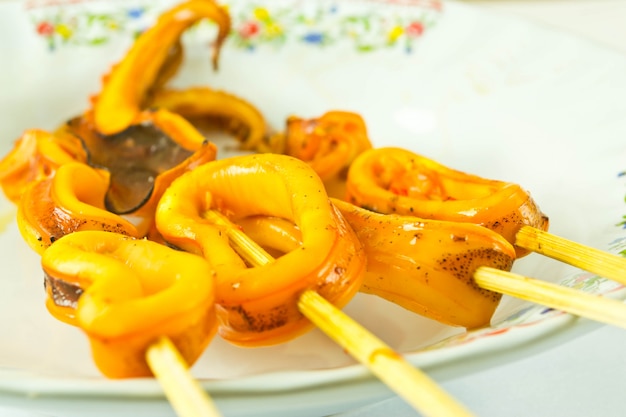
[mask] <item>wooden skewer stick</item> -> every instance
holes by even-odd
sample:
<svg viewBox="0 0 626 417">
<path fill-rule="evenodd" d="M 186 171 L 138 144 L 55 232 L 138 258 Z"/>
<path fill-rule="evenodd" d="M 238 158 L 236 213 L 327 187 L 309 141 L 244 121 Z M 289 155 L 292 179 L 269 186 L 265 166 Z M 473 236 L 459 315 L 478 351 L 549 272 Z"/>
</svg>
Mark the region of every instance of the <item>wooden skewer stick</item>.
<svg viewBox="0 0 626 417">
<path fill-rule="evenodd" d="M 480 287 L 563 311 L 604 323 L 626 328 L 626 304 L 616 300 L 605 298 L 599 295 L 588 294 L 574 289 L 508 272 L 488 267 L 479 267 L 474 274 L 474 280 Z"/>
<path fill-rule="evenodd" d="M 357 360 L 369 368 L 371 372 L 424 416 L 435 417 L 459 417 L 472 415 L 466 409 L 452 398 L 427 375 L 404 360 L 401 356 L 382 341 L 349 317 L 314 291 L 309 290 L 302 294 L 298 304 L 300 311 L 318 327 L 353 356 Z"/>
<path fill-rule="evenodd" d="M 523 226 L 516 235 L 516 245 L 521 247 L 571 265 L 626 285 L 626 258 L 622 257 L 577 243 L 541 230 L 528 226 Z"/>
<path fill-rule="evenodd" d="M 189 372 L 187 364 L 174 345 L 168 338 L 162 337 L 149 347 L 146 353 L 146 359 L 153 373 L 163 388 L 168 400 L 179 417 L 217 417 L 222 416 L 211 399 Z"/>
<path fill-rule="evenodd" d="M 428 417 L 471 417 L 471 413 L 437 385 L 431 378 L 404 360 L 402 356 L 330 303 L 313 290 L 307 290 L 299 297 L 298 306 L 302 314 L 310 320 L 356 359 L 367 367 L 383 382 L 418 411 Z M 234 250 L 251 265 L 256 266 L 265 265 L 273 261 L 273 257 L 241 231 L 219 212 L 209 210 L 204 217 L 225 228 L 227 235 Z"/>
</svg>

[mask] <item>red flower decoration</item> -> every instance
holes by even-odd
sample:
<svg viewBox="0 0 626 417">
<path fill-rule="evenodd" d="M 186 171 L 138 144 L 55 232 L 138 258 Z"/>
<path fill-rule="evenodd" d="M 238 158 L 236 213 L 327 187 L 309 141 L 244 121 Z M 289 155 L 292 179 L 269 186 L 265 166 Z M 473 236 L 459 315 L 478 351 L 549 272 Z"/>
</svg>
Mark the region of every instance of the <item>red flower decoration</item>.
<svg viewBox="0 0 626 417">
<path fill-rule="evenodd" d="M 424 31 L 424 27 L 422 23 L 415 21 L 417 22 L 413 22 L 408 26 L 407 26 L 405 30 L 408 36 L 417 37 L 422 35 Z"/>
<path fill-rule="evenodd" d="M 255 35 L 260 32 L 260 27 L 258 23 L 253 21 L 249 21 L 242 24 L 239 30 L 240 35 L 244 38 L 249 38 Z"/>
<path fill-rule="evenodd" d="M 52 36 L 54 33 L 54 27 L 51 23 L 44 21 L 38 24 L 36 28 L 38 34 L 39 34 L 43 36 Z"/>
</svg>

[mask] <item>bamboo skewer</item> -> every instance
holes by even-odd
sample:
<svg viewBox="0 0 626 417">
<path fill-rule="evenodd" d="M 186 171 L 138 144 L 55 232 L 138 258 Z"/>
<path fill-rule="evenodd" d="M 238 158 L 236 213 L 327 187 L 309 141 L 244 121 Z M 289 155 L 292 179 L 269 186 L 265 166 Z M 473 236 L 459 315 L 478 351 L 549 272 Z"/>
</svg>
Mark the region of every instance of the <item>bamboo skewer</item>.
<svg viewBox="0 0 626 417">
<path fill-rule="evenodd" d="M 217 417 L 222 416 L 211 399 L 189 372 L 188 367 L 183 358 L 170 340 L 166 337 L 162 337 L 149 347 L 146 353 L 146 359 L 152 371 L 162 387 L 171 405 L 179 417 Z"/>
<path fill-rule="evenodd" d="M 401 397 L 425 416 L 469 416 L 468 411 L 456 402 L 428 376 L 414 367 L 403 359 L 400 355 L 371 333 L 315 292 L 309 290 L 302 294 L 298 304 L 301 312 L 325 333 L 344 348 L 357 360 L 368 367 L 370 371 Z"/>
<path fill-rule="evenodd" d="M 541 230 L 528 226 L 523 226 L 516 235 L 516 245 L 532 251 L 604 277 L 626 285 L 626 258 L 622 257 L 574 242 Z"/>
<path fill-rule="evenodd" d="M 626 305 L 619 301 L 605 298 L 601 296 L 589 294 L 570 288 L 528 277 L 488 267 L 479 267 L 474 275 L 474 280 L 481 287 L 486 289 L 518 298 L 607 324 L 615 325 L 626 329 Z"/>
<path fill-rule="evenodd" d="M 416 410 L 427 417 L 471 417 L 471 413 L 437 385 L 431 378 L 405 361 L 403 357 L 314 291 L 308 290 L 299 296 L 298 305 L 301 313 L 361 363 Z M 232 246 L 250 265 L 257 266 L 265 265 L 273 261 L 273 257 L 230 222 L 230 220 L 218 212 L 212 210 L 205 213 L 204 217 L 224 227 Z"/>
</svg>

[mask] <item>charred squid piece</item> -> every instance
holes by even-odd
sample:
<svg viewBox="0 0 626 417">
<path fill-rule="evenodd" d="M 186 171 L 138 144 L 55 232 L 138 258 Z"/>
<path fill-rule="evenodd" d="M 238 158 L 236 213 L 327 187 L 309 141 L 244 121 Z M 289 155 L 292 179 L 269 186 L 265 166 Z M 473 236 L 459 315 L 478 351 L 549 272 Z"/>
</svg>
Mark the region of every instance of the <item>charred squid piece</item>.
<svg viewBox="0 0 626 417">
<path fill-rule="evenodd" d="M 15 143 L 13 148 L 0 162 L 0 184 L 6 197 L 14 203 L 18 203 L 25 190 L 31 183 L 48 178 L 54 175 L 59 166 L 72 161 L 86 162 L 86 154 L 80 141 L 76 137 L 63 138 L 43 130 L 37 129 L 32 129 L 26 131 Z"/>
<path fill-rule="evenodd" d="M 117 135 L 103 136 L 95 131 L 90 114 L 73 119 L 53 134 L 36 130 L 26 132 L 10 155 L 1 162 L 8 167 L 3 173 L 7 192 L 18 198 L 18 228 L 29 246 L 39 253 L 63 236 L 81 230 L 101 230 L 161 241 L 154 225 L 154 214 L 158 200 L 174 179 L 186 172 L 216 158 L 216 147 L 205 139 L 190 123 L 180 116 L 162 110 L 154 112 L 142 112 L 126 131 Z"/>
<path fill-rule="evenodd" d="M 318 118 L 304 119 L 292 116 L 287 119 L 285 133 L 274 135 L 270 140 L 269 147 L 273 152 L 286 154 L 307 162 L 321 178 L 324 183 L 328 193 L 332 197 L 341 198 L 345 197 L 345 185 L 348 168 L 355 158 L 364 151 L 373 147 L 368 137 L 365 122 L 358 114 L 344 111 L 330 111 Z"/>
<path fill-rule="evenodd" d="M 265 145 L 268 134 L 268 126 L 262 114 L 255 106 L 241 98 L 227 92 L 215 90 L 207 87 L 195 87 L 183 90 L 163 89 L 155 92 L 149 104 L 150 108 L 162 108 L 183 116 L 194 124 L 201 131 L 205 128 L 216 128 L 231 133 L 239 141 L 241 150 L 254 150 L 260 152 L 270 151 Z"/>
<path fill-rule="evenodd" d="M 421 219 L 393 214 L 385 215 L 371 212 L 340 200 L 333 200 L 333 204 L 340 210 L 364 246 L 367 258 L 367 271 L 361 292 L 377 295 L 411 311 L 449 325 L 476 328 L 488 325 L 501 299 L 501 294 L 478 287 L 473 277 L 478 267 L 487 267 L 509 272 L 516 258 L 515 249 L 505 238 L 495 232 L 475 224 Z"/>
<path fill-rule="evenodd" d="M 153 112 L 142 112 L 126 131 L 117 135 L 103 136 L 94 130 L 90 113 L 72 120 L 53 134 L 37 130 L 27 132 L 17 144 L 15 149 L 2 162 L 7 168 L 3 173 L 7 193 L 14 195 L 18 205 L 18 226 L 22 235 L 31 248 L 40 253 L 61 237 L 82 230 L 102 230 L 137 237 L 145 237 L 161 241 L 154 225 L 154 214 L 158 200 L 174 179 L 186 172 L 216 158 L 216 147 L 205 139 L 193 126 L 182 117 L 164 110 Z"/>
<path fill-rule="evenodd" d="M 511 244 L 515 245 L 517 233 L 523 226 L 530 226 L 539 230 L 548 230 L 549 219 L 540 209 L 528 192 L 516 184 L 483 178 L 446 167 L 435 161 L 401 148 L 378 148 L 366 151 L 353 162 L 348 174 L 346 200 L 358 206 L 380 213 L 392 213 L 413 216 L 420 218 L 472 223 L 486 227 L 504 236 Z M 528 249 L 515 246 L 518 258 L 528 254 Z"/>
<path fill-rule="evenodd" d="M 193 364 L 205 349 L 216 333 L 217 327 L 214 300 L 214 274 L 207 262 L 200 257 L 172 249 L 155 242 L 102 231 L 79 231 L 59 239 L 42 254 L 42 262 L 47 294 L 46 307 L 55 318 L 78 327 L 88 336 L 95 364 L 104 375 L 111 378 L 151 377 L 152 371 L 146 360 L 146 352 L 159 338 L 168 337 L 188 365 Z"/>
<path fill-rule="evenodd" d="M 182 59 L 182 49 L 179 41 L 182 34 L 191 26 L 201 20 L 208 19 L 216 23 L 218 27 L 218 32 L 214 47 L 212 60 L 215 68 L 217 68 L 219 53 L 223 43 L 230 31 L 230 17 L 226 10 L 212 0 L 189 0 L 174 7 L 160 16 L 155 25 L 140 36 L 122 60 L 113 66 L 109 74 L 103 76 L 103 87 L 100 93 L 93 98 L 93 105 L 95 129 L 105 135 L 120 133 L 129 127 L 150 101 L 150 93 L 163 86 L 176 71 Z"/>
<path fill-rule="evenodd" d="M 55 175 L 33 183 L 26 189 L 18 205 L 17 222 L 21 235 L 30 247 L 40 254 L 54 242 L 67 234 L 85 230 L 99 230 L 137 237 L 144 236 L 148 232 L 139 230 L 132 223 L 118 215 L 110 212 L 104 206 L 104 200 L 109 184 L 109 174 L 105 171 L 100 171 L 78 162 L 70 162 L 59 166 Z"/>
<path fill-rule="evenodd" d="M 187 120 L 176 114 L 163 110 L 141 112 L 129 127 L 123 132 L 112 135 L 102 135 L 95 130 L 89 112 L 84 116 L 73 119 L 64 127 L 66 134 L 74 134 L 82 141 L 87 153 L 87 162 L 90 166 L 107 171 L 110 175 L 110 183 L 104 199 L 105 208 L 113 213 L 133 216 L 143 224 L 142 229 L 146 230 L 146 224 L 151 225 L 158 200 L 173 180 L 184 173 L 216 158 L 217 149 L 213 143 L 207 141 Z"/>
</svg>

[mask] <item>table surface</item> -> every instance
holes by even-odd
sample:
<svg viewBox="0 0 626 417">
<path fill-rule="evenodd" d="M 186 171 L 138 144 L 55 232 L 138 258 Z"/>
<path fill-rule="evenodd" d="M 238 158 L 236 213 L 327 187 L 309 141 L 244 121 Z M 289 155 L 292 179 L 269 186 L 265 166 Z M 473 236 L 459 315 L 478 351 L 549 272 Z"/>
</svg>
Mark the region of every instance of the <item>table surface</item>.
<svg viewBox="0 0 626 417">
<path fill-rule="evenodd" d="M 626 413 L 624 401 L 624 390 L 626 386 L 626 356 L 623 351 L 626 344 L 626 330 L 609 326 L 604 326 L 568 343 L 538 354 L 463 377 L 441 383 L 442 387 L 477 416 L 484 417 L 498 416 L 517 417 L 588 417 L 592 416 L 613 417 L 623 417 Z M 515 15 L 557 28 L 575 35 L 588 38 L 626 54 L 626 0 L 528 0 L 524 1 L 502 0 L 467 0 L 463 2 L 493 13 Z M 394 398 L 363 409 L 341 414 L 335 417 L 404 417 L 420 415 L 400 399 Z"/>
<path fill-rule="evenodd" d="M 626 416 L 626 407 L 623 403 L 626 384 L 626 356 L 623 351 L 626 344 L 626 330 L 609 326 L 604 326 L 552 349 L 467 376 L 441 382 L 442 387 L 477 416 L 538 417 L 587 417 L 591 416 L 618 417 Z M 540 22 L 583 37 L 589 38 L 626 54 L 626 0 L 530 0 L 524 1 L 502 0 L 467 0 L 463 2 L 494 13 L 512 14 Z M 340 414 L 334 417 L 369 417 L 390 416 L 399 417 L 420 415 L 399 399 L 391 399 L 362 409 Z M 0 404 L 0 416 L 27 417 L 23 412 L 4 408 Z"/>
</svg>

